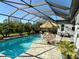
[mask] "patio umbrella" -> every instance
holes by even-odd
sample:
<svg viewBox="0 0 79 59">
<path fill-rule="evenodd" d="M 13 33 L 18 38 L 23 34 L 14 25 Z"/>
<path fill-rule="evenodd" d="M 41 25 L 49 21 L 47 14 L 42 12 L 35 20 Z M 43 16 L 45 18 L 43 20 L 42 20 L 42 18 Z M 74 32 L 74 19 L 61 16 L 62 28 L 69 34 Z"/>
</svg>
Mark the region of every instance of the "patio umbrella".
<svg viewBox="0 0 79 59">
<path fill-rule="evenodd" d="M 59 26 L 51 21 L 47 21 L 45 22 L 41 25 L 40 24 L 40 28 L 57 28 Z"/>
</svg>

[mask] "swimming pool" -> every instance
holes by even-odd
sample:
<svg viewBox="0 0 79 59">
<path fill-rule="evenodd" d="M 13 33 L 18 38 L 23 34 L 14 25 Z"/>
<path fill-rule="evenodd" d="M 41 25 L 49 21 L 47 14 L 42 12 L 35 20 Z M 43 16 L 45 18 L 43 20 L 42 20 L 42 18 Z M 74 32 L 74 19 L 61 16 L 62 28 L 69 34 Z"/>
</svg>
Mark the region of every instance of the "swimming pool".
<svg viewBox="0 0 79 59">
<path fill-rule="evenodd" d="M 31 46 L 31 45 L 33 41 L 36 41 L 41 39 L 41 35 L 30 35 L 26 37 L 16 38 L 9 40 L 1 42 L 0 43 L 0 53 L 4 54 L 4 55 L 12 58 L 13 59 L 20 55 L 21 54 L 25 52 L 32 47 Z"/>
</svg>

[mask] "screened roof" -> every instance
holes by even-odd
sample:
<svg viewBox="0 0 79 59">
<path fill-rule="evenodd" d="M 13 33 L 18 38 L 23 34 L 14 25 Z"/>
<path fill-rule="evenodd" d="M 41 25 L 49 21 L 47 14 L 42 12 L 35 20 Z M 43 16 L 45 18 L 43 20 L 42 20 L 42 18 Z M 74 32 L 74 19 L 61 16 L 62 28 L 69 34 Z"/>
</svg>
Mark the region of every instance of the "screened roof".
<svg viewBox="0 0 79 59">
<path fill-rule="evenodd" d="M 42 19 L 43 21 L 43 19 L 46 20 L 61 20 L 61 18 L 67 18 L 65 17 L 69 16 L 71 8 L 72 2 L 72 0 L 3 0 L 5 1 L 1 1 L 0 4 L 0 18 L 4 16 L 6 18 L 5 16 L 10 17 L 18 18 L 23 20 L 30 21 L 35 21 L 33 22 L 38 21 Z"/>
</svg>

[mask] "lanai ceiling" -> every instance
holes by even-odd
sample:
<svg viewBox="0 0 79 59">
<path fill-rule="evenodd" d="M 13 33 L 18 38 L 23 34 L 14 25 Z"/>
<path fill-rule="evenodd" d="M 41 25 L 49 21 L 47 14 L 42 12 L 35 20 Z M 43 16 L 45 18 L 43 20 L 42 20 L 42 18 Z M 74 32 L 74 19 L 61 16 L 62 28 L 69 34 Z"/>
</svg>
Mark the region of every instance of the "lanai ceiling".
<svg viewBox="0 0 79 59">
<path fill-rule="evenodd" d="M 0 4 L 0 15 L 11 17 L 12 17 L 25 20 L 30 21 L 34 21 L 32 22 L 43 20 L 43 19 L 46 20 L 51 20 L 56 22 L 60 22 L 61 24 L 61 22 L 66 23 L 70 23 L 72 20 L 75 14 L 79 7 L 79 0 L 3 0 L 5 1 L 1 1 Z M 63 19 L 65 20 L 62 20 Z"/>
</svg>

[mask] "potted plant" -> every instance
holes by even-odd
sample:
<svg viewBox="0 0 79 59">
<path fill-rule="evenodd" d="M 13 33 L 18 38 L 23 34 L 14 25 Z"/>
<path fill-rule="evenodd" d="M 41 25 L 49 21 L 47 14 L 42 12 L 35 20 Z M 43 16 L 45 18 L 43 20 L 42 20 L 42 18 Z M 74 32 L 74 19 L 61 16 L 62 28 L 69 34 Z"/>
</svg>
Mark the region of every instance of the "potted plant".
<svg viewBox="0 0 79 59">
<path fill-rule="evenodd" d="M 67 41 L 60 41 L 58 44 L 58 48 L 61 52 L 62 56 L 65 56 L 63 57 L 61 58 L 63 59 L 76 59 L 77 57 L 77 52 L 75 51 L 76 47 L 73 42 Z"/>
</svg>

